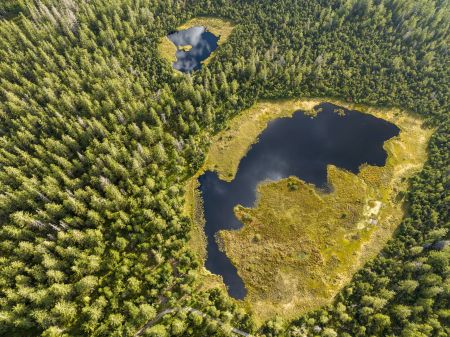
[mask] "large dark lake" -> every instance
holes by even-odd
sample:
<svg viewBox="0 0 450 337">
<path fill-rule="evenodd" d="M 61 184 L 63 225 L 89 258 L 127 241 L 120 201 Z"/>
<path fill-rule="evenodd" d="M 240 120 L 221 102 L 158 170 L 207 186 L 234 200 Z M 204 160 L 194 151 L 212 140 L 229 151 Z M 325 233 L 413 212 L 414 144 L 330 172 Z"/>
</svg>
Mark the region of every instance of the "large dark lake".
<svg viewBox="0 0 450 337">
<path fill-rule="evenodd" d="M 324 102 L 319 107 L 323 110 L 313 118 L 300 111 L 294 113 L 293 118 L 280 118 L 272 121 L 259 137 L 259 141 L 251 147 L 247 154 L 241 161 L 235 179 L 230 182 L 221 181 L 215 172 L 208 171 L 199 177 L 200 187 L 204 204 L 205 228 L 207 239 L 207 253 L 206 268 L 213 273 L 221 275 L 228 288 L 229 295 L 237 299 L 243 299 L 246 294 L 245 286 L 235 267 L 224 253 L 220 251 L 214 235 L 219 231 L 225 229 L 238 229 L 243 225 L 233 214 L 233 208 L 238 204 L 248 207 L 252 207 L 256 199 L 256 188 L 259 183 L 269 180 L 276 181 L 291 176 L 295 176 L 319 188 L 328 189 L 326 168 L 329 163 L 357 174 L 361 165 L 365 163 L 377 166 L 384 166 L 387 156 L 382 144 L 387 140 L 397 135 L 400 131 L 395 125 L 371 115 L 349 110 Z M 341 116 L 334 110 L 341 109 L 345 112 L 345 116 Z"/>
<path fill-rule="evenodd" d="M 219 37 L 206 30 L 206 28 L 202 26 L 195 26 L 188 29 L 182 30 L 168 35 L 168 37 L 177 47 L 176 56 L 177 60 L 173 63 L 173 67 L 178 70 L 184 72 L 190 72 L 201 68 L 201 62 L 208 58 L 213 51 L 217 48 Z M 185 47 L 190 46 L 189 50 L 183 50 L 179 47 Z"/>
</svg>

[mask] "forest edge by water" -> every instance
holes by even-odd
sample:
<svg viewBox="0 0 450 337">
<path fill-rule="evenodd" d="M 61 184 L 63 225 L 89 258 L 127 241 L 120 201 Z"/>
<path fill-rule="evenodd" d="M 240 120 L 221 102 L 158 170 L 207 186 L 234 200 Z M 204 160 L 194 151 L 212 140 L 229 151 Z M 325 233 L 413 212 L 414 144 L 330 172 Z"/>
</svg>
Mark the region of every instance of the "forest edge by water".
<svg viewBox="0 0 450 337">
<path fill-rule="evenodd" d="M 377 108 L 364 105 L 350 103 L 330 98 L 313 98 L 309 99 L 295 99 L 267 100 L 259 102 L 230 120 L 224 130 L 213 137 L 204 165 L 185 185 L 185 212 L 193 222 L 190 244 L 191 248 L 204 263 L 206 255 L 206 239 L 203 229 L 204 223 L 202 200 L 198 187 L 198 177 L 207 170 L 216 171 L 221 179 L 231 181 L 236 173 L 239 163 L 254 143 L 258 141 L 258 137 L 271 120 L 283 117 L 291 117 L 295 111 L 301 110 L 312 116 L 321 112 L 314 109 L 321 103 L 328 102 L 347 109 L 369 114 L 388 121 L 398 126 L 401 130 L 400 135 L 389 140 L 383 146 L 388 155 L 385 167 L 362 166 L 362 172 L 356 176 L 370 177 L 374 172 L 393 169 L 389 185 L 381 187 L 387 200 L 383 200 L 383 218 L 390 224 L 380 229 L 368 231 L 363 239 L 367 241 L 358 253 L 357 260 L 349 259 L 349 263 L 343 265 L 339 274 L 340 281 L 333 286 L 329 284 L 321 293 L 314 297 L 302 300 L 300 296 L 293 296 L 292 289 L 288 293 L 299 300 L 287 306 L 275 300 L 258 301 L 258 291 L 249 286 L 249 295 L 242 301 L 235 302 L 254 313 L 257 322 L 261 323 L 277 314 L 281 314 L 285 318 L 293 318 L 304 312 L 315 309 L 332 301 L 335 295 L 351 278 L 358 268 L 377 254 L 394 232 L 404 215 L 403 202 L 401 196 L 391 203 L 389 201 L 394 190 L 396 195 L 402 196 L 408 187 L 408 178 L 420 170 L 427 157 L 426 147 L 433 130 L 424 128 L 422 119 L 415 115 L 397 108 Z M 221 231 L 219 237 L 222 245 L 234 264 L 239 267 L 243 252 L 241 248 L 233 247 L 239 240 L 239 233 L 248 229 L 244 222 L 244 227 L 237 231 Z M 220 277 L 200 266 L 202 288 L 206 289 L 217 287 L 226 289 Z M 259 185 L 258 194 L 269 185 L 274 186 L 274 193 L 283 196 L 283 187 L 291 178 Z M 354 179 L 347 176 L 344 170 L 332 169 L 330 179 Z M 243 273 L 238 267 L 238 273 L 245 280 L 251 280 L 251 273 Z M 402 155 L 409 158 L 404 165 L 399 162 Z M 345 255 L 353 253 L 343 250 L 341 254 Z M 255 207 L 262 198 L 260 193 Z M 251 254 L 246 246 L 245 255 Z M 311 227 L 321 225 L 313 223 Z M 355 180 L 348 185 L 355 185 Z M 351 247 L 354 255 L 355 247 Z M 264 283 L 270 282 L 265 278 Z"/>
<path fill-rule="evenodd" d="M 196 26 L 202 26 L 206 28 L 206 30 L 219 37 L 218 44 L 219 47 L 226 42 L 235 27 L 235 25 L 230 21 L 224 19 L 212 17 L 197 17 L 199 18 L 194 18 L 181 25 L 177 27 L 176 31 L 180 31 L 186 29 Z M 176 54 L 177 48 L 173 42 L 169 40 L 169 39 L 166 35 L 160 39 L 160 42 L 158 46 L 158 50 L 161 57 L 166 60 L 172 64 L 176 61 Z M 208 64 L 216 52 L 214 50 L 209 57 L 201 63 Z"/>
</svg>

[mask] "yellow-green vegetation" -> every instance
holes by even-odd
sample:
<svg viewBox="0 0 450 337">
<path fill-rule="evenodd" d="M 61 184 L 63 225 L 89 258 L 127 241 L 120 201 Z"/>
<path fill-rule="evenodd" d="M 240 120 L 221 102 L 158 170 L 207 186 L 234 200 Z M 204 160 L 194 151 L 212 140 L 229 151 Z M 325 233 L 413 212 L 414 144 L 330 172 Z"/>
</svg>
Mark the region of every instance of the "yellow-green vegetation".
<svg viewBox="0 0 450 337">
<path fill-rule="evenodd" d="M 206 255 L 206 238 L 203 229 L 204 224 L 202 200 L 198 189 L 198 177 L 204 172 L 209 170 L 218 172 L 219 176 L 222 180 L 231 181 L 235 174 L 240 160 L 246 153 L 252 144 L 256 141 L 258 136 L 267 126 L 270 121 L 277 118 L 291 116 L 295 111 L 300 109 L 311 114 L 315 114 L 313 107 L 321 102 L 318 100 L 278 100 L 274 101 L 267 101 L 261 102 L 247 110 L 230 120 L 226 128 L 221 132 L 214 136 L 204 164 L 200 170 L 192 177 L 187 182 L 185 186 L 185 213 L 195 224 L 192 228 L 190 235 L 190 245 L 193 252 L 204 262 Z M 209 275 L 213 275 L 207 271 L 204 270 Z"/>
<path fill-rule="evenodd" d="M 192 49 L 192 46 L 190 45 L 187 45 L 183 46 L 179 46 L 179 49 L 185 52 L 187 52 Z"/>
<path fill-rule="evenodd" d="M 267 126 L 270 121 L 282 117 L 290 117 L 296 110 L 302 110 L 312 114 L 316 113 L 313 108 L 321 102 L 317 100 L 273 100 L 271 101 L 262 101 L 237 116 L 229 122 L 226 129 L 214 137 L 205 162 L 205 169 L 216 171 L 221 179 L 227 181 L 231 181 L 235 175 L 240 161 L 245 155 L 252 144 L 256 141 L 258 136 Z"/>
<path fill-rule="evenodd" d="M 199 184 L 197 179 L 198 175 L 188 180 L 185 186 L 185 196 L 184 213 L 190 218 L 193 223 L 191 227 L 189 245 L 193 253 L 204 263 L 206 258 L 206 237 L 204 231 L 204 227 L 205 221 L 203 215 L 203 206 L 202 201 L 198 187 Z M 218 287 L 225 290 L 225 287 L 222 281 L 221 277 L 211 273 L 203 267 L 199 271 L 199 280 L 197 287 L 204 290 L 211 288 Z"/>
<path fill-rule="evenodd" d="M 433 130 L 423 128 L 421 120 L 412 115 L 397 109 L 378 109 L 331 100 L 325 100 L 337 105 L 371 114 L 395 124 L 401 129 L 400 134 L 384 143 L 388 156 L 385 167 L 363 166 L 357 175 L 332 166 L 328 166 L 328 181 L 333 187 L 333 193 L 325 193 L 295 177 L 261 184 L 258 189 L 258 199 L 254 208 L 236 207 L 235 212 L 244 225 L 240 230 L 220 232 L 228 256 L 235 265 L 247 288 L 249 294 L 241 304 L 255 313 L 258 320 L 263 320 L 278 314 L 288 319 L 331 302 L 336 293 L 350 280 L 355 271 L 382 248 L 400 222 L 403 216 L 402 197 L 407 187 L 407 179 L 421 168 L 426 158 L 426 147 Z M 299 109 L 313 113 L 321 113 L 313 108 L 322 101 L 313 99 L 309 100 L 289 100 L 260 102 L 231 120 L 225 130 L 214 137 L 204 166 L 187 186 L 189 213 L 195 222 L 192 246 L 201 257 L 205 257 L 205 246 L 204 235 L 201 230 L 204 222 L 201 211 L 201 198 L 195 194 L 196 178 L 206 169 L 217 171 L 221 179 L 232 180 L 238 167 L 239 162 L 270 121 L 276 118 L 290 116 Z M 202 282 L 207 286 L 218 285 L 217 277 L 203 271 Z"/>
<path fill-rule="evenodd" d="M 189 179 L 185 186 L 185 195 L 184 212 L 193 222 L 196 226 L 192 226 L 190 237 L 190 244 L 194 253 L 203 261 L 204 261 L 206 253 L 204 245 L 206 241 L 205 234 L 203 228 L 205 222 L 203 216 L 203 208 L 202 201 L 198 187 L 199 184 L 197 179 Z"/>
<path fill-rule="evenodd" d="M 176 54 L 177 48 L 174 43 L 167 38 L 167 36 L 163 37 L 163 39 L 162 37 L 158 46 L 158 50 L 161 57 L 165 59 L 171 63 L 171 64 L 175 62 L 176 60 Z"/>
<path fill-rule="evenodd" d="M 227 40 L 235 26 L 234 24 L 229 21 L 220 18 L 208 17 L 199 17 L 197 18 L 193 18 L 177 28 L 178 31 L 190 28 L 196 26 L 204 26 L 210 32 L 219 37 L 218 44 L 219 46 Z M 158 48 L 160 55 L 171 63 L 176 62 L 176 54 L 177 48 L 166 36 L 161 39 Z M 179 48 L 185 51 L 189 51 L 192 46 L 183 46 Z M 213 52 L 204 63 L 207 64 L 215 52 Z"/>
<path fill-rule="evenodd" d="M 231 34 L 235 26 L 232 22 L 221 18 L 211 17 L 197 17 L 199 18 L 194 18 L 177 28 L 177 30 L 181 30 L 189 28 L 195 26 L 204 26 L 210 32 L 219 37 L 218 45 L 223 44 L 228 38 Z"/>
</svg>

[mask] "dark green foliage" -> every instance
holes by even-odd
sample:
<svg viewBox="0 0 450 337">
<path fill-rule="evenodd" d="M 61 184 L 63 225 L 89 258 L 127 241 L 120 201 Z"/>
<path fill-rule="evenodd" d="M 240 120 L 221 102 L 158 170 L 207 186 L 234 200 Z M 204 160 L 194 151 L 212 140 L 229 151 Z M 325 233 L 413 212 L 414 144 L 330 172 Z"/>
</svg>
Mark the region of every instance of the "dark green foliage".
<svg viewBox="0 0 450 337">
<path fill-rule="evenodd" d="M 200 309 L 211 317 L 248 332 L 254 328 L 250 318 L 216 291 L 204 293 L 192 288 L 198 263 L 185 248 L 190 224 L 181 214 L 183 181 L 201 166 L 210 134 L 224 127 L 226 121 L 259 98 L 305 96 L 332 96 L 367 104 L 400 106 L 423 116 L 437 129 L 429 148 L 429 160 L 421 174 L 413 179 L 408 197 L 409 213 L 393 239 L 376 259 L 369 263 L 340 294 L 333 305 L 295 320 L 289 327 L 275 318 L 260 329 L 265 336 L 449 336 L 449 248 L 435 249 L 437 243 L 448 240 L 449 95 L 448 22 L 449 12 L 448 1 L 422 0 L 226 1 L 116 0 L 4 1 L 0 5 L 0 336 L 130 336 L 165 309 L 188 306 Z M 207 67 L 192 75 L 178 75 L 156 54 L 158 40 L 187 19 L 200 15 L 221 15 L 240 24 Z M 227 328 L 193 313 L 180 312 L 168 314 L 143 333 L 150 336 L 229 336 Z"/>
</svg>

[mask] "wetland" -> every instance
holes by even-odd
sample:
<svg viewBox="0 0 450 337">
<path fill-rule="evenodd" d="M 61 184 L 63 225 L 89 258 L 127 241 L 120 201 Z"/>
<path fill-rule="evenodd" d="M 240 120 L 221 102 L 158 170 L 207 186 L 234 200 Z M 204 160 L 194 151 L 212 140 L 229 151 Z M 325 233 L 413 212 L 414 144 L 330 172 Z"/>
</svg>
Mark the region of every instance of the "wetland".
<svg viewBox="0 0 450 337">
<path fill-rule="evenodd" d="M 182 73 L 190 73 L 200 69 L 203 64 L 207 64 L 218 47 L 227 41 L 235 26 L 230 22 L 222 19 L 210 17 L 201 17 L 193 19 L 178 27 L 161 40 L 158 46 L 159 54 L 170 63 L 174 69 Z"/>
<path fill-rule="evenodd" d="M 191 247 L 204 263 L 200 284 L 204 289 L 220 286 L 243 307 L 255 313 L 256 320 L 262 321 L 278 314 L 288 318 L 330 303 L 335 295 L 364 263 L 377 254 L 391 236 L 403 217 L 403 196 L 408 184 L 408 178 L 420 169 L 426 159 L 426 147 L 432 130 L 422 127 L 422 120 L 402 110 L 374 108 L 330 99 L 326 102 L 315 99 L 292 99 L 259 102 L 230 120 L 226 128 L 213 137 L 204 165 L 186 184 L 186 213 L 194 222 L 191 232 Z"/>
<path fill-rule="evenodd" d="M 210 32 L 203 26 L 195 26 L 190 28 L 172 33 L 173 34 L 168 35 L 168 39 L 173 42 L 177 48 L 176 53 L 176 60 L 173 64 L 174 68 L 182 72 L 191 72 L 200 69 L 203 61 L 210 56 L 213 51 L 217 48 L 219 38 Z"/>
<path fill-rule="evenodd" d="M 236 216 L 234 210 L 236 206 L 252 207 L 256 199 L 256 191 L 258 184 L 268 181 L 276 181 L 293 176 L 313 185 L 325 192 L 332 189 L 327 183 L 327 166 L 331 164 L 357 174 L 361 164 L 380 166 L 385 164 L 387 155 L 382 145 L 385 141 L 397 135 L 399 130 L 395 125 L 373 116 L 345 109 L 325 102 L 316 108 L 321 112 L 313 117 L 301 111 L 295 112 L 291 118 L 280 118 L 272 121 L 259 137 L 259 141 L 252 146 L 247 154 L 240 162 L 236 176 L 231 182 L 221 180 L 215 172 L 208 171 L 199 177 L 200 189 L 203 198 L 207 247 L 206 268 L 212 272 L 222 276 L 231 296 L 241 300 L 247 292 L 235 268 L 226 255 L 219 248 L 216 235 L 220 230 L 240 229 L 243 225 Z M 293 231 L 292 236 L 298 235 Z M 291 188 L 296 188 L 293 183 Z"/>
</svg>

